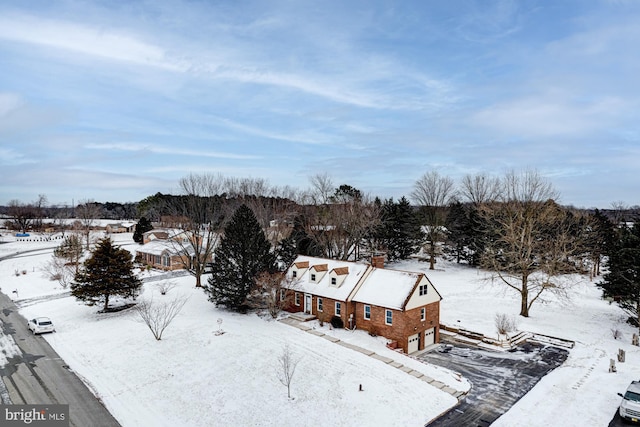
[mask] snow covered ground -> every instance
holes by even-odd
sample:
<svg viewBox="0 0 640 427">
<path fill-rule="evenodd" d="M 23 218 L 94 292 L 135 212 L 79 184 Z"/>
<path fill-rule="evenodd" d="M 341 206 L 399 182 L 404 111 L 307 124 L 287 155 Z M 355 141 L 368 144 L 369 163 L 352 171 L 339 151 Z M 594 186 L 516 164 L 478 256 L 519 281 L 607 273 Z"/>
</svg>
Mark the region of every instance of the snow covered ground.
<svg viewBox="0 0 640 427">
<path fill-rule="evenodd" d="M 20 251 L 19 257 L 0 261 L 0 286 L 3 292 L 21 304 L 21 313 L 26 317 L 41 315 L 53 318 L 58 332 L 44 336 L 68 363 L 87 382 L 123 426 L 239 426 L 358 425 L 421 426 L 457 403 L 453 397 L 384 363 L 276 321 L 255 314 L 241 315 L 214 308 L 190 276 L 170 279 L 177 286 L 165 296 L 160 295 L 154 282 L 145 283 L 142 297 L 157 300 L 183 295 L 190 299 L 158 343 L 133 311 L 97 315 L 97 308 L 84 306 L 63 293 L 69 292 L 45 277 L 42 270 L 57 242 L 15 242 L 6 235 L 0 239 L 0 258 Z M 541 380 L 536 387 L 493 425 L 498 426 L 607 426 L 620 401 L 616 393 L 624 391 L 631 379 L 640 379 L 640 348 L 629 345 L 634 329 L 627 325 L 622 310 L 604 300 L 593 282 L 573 276 L 574 287 L 571 301 L 552 300 L 534 305 L 529 319 L 518 317 L 518 329 L 556 336 L 577 342 L 566 363 Z M 435 271 L 428 271 L 428 263 L 413 261 L 394 264 L 388 267 L 426 272 L 442 296 L 441 322 L 495 336 L 494 314 L 517 315 L 519 306 L 518 296 L 484 280 L 480 271 L 440 261 Z M 429 366 L 386 349 L 383 340 L 359 331 L 329 331 L 327 324 L 321 331 L 396 360 L 460 390 L 469 386 L 451 371 Z M 292 385 L 293 400 L 287 400 L 286 388 L 277 380 L 277 359 L 286 343 L 300 360 Z M 618 363 L 618 373 L 608 373 L 609 359 L 614 358 L 620 348 L 626 350 L 626 363 Z M 130 234 L 114 235 L 115 241 L 135 251 Z M 611 329 L 619 329 L 623 338 L 615 340 Z M 11 344 L 0 340 L 0 346 L 12 349 Z M 217 336 L 219 318 L 224 334 Z M 44 247 L 50 249 L 27 252 Z"/>
</svg>

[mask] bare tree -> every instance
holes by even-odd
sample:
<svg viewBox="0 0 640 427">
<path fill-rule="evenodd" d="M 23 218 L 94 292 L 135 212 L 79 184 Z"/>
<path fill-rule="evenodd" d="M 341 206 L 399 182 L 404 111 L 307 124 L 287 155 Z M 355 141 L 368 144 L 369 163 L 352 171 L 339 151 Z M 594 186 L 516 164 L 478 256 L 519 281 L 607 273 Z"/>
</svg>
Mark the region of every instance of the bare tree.
<svg viewBox="0 0 640 427">
<path fill-rule="evenodd" d="M 293 294 L 291 290 L 295 288 L 297 283 L 294 279 L 286 277 L 285 272 L 262 272 L 255 280 L 255 286 L 250 295 L 249 299 L 254 307 L 266 308 L 274 320 L 284 308 L 291 302 Z"/>
<path fill-rule="evenodd" d="M 443 239 L 443 229 L 446 219 L 446 207 L 454 198 L 456 194 L 456 190 L 453 180 L 448 177 L 440 175 L 437 171 L 431 171 L 426 173 L 415 182 L 411 196 L 415 203 L 420 206 L 423 215 L 426 222 L 425 232 L 430 260 L 430 270 L 434 269 L 438 246 L 438 242 Z"/>
<path fill-rule="evenodd" d="M 156 284 L 157 287 L 161 294 L 161 295 L 165 295 L 170 291 L 176 287 L 177 285 L 174 281 L 170 281 L 164 280 Z"/>
<path fill-rule="evenodd" d="M 329 203 L 313 206 L 308 209 L 304 218 L 306 222 L 304 226 L 306 232 L 313 240 L 316 246 L 326 257 L 345 260 L 355 258 L 360 258 L 360 246 L 364 240 L 380 222 L 380 209 L 368 196 L 361 193 L 359 197 L 347 198 L 339 198 L 329 197 Z"/>
<path fill-rule="evenodd" d="M 22 203 L 18 200 L 11 200 L 8 205 L 8 214 L 12 219 L 11 226 L 23 233 L 26 233 L 32 226 L 35 215 L 35 207 L 31 204 L 26 204 Z"/>
<path fill-rule="evenodd" d="M 503 313 L 496 313 L 494 320 L 499 340 L 501 335 L 505 335 L 508 339 L 508 334 L 515 331 L 517 327 L 517 322 L 513 316 L 509 316 Z"/>
<path fill-rule="evenodd" d="M 544 292 L 551 292 L 558 296 L 565 297 L 567 289 L 557 278 L 561 275 L 572 272 L 581 272 L 583 249 L 580 240 L 583 235 L 580 229 L 581 225 L 568 211 L 557 205 L 553 200 L 558 196 L 553 187 L 536 172 L 528 170 L 520 174 L 509 172 L 503 182 L 500 202 L 485 204 L 480 211 L 487 227 L 488 240 L 482 260 L 482 266 L 491 271 L 500 282 L 519 293 L 521 298 L 520 316 L 528 317 L 531 306 Z"/>
<path fill-rule="evenodd" d="M 319 205 L 328 203 L 330 198 L 334 191 L 334 186 L 331 178 L 326 172 L 321 174 L 317 174 L 309 177 L 311 189 L 309 194 L 314 204 Z"/>
<path fill-rule="evenodd" d="M 73 269 L 74 274 L 77 274 L 79 270 L 81 260 L 84 254 L 85 250 L 83 246 L 82 240 L 77 234 L 71 234 L 63 239 L 63 242 L 58 247 L 54 249 L 53 256 L 56 258 L 63 260 L 64 264 Z"/>
<path fill-rule="evenodd" d="M 46 276 L 51 280 L 57 281 L 65 290 L 71 283 L 75 276 L 74 268 L 70 265 L 62 258 L 56 257 L 54 256 L 44 265 L 43 270 Z"/>
<path fill-rule="evenodd" d="M 472 175 L 465 175 L 462 179 L 460 189 L 460 195 L 469 202 L 476 206 L 495 201 L 499 196 L 501 183 L 499 178 L 490 176 L 483 173 L 482 174 Z"/>
<path fill-rule="evenodd" d="M 96 223 L 96 221 L 101 215 L 101 210 L 99 204 L 92 200 L 82 200 L 76 209 L 76 217 L 78 218 L 81 232 L 84 236 L 86 250 L 89 250 L 92 242 L 91 237 L 91 233 Z"/>
<path fill-rule="evenodd" d="M 183 235 L 170 240 L 176 250 L 180 255 L 180 260 L 185 270 L 196 278 L 196 287 L 202 287 L 201 278 L 212 259 L 214 251 L 218 241 L 224 215 L 222 200 L 219 194 L 223 187 L 224 179 L 221 175 L 203 174 L 190 174 L 180 180 L 179 184 L 183 195 L 173 199 L 173 205 L 168 208 L 175 216 L 180 218 L 179 224 L 183 231 Z"/>
<path fill-rule="evenodd" d="M 279 366 L 277 368 L 276 373 L 279 380 L 283 385 L 287 387 L 288 398 L 291 399 L 291 385 L 298 363 L 301 360 L 295 357 L 288 343 L 283 346 L 282 352 L 278 359 Z"/>
<path fill-rule="evenodd" d="M 152 300 L 140 301 L 135 307 L 136 311 L 150 330 L 156 340 L 161 340 L 164 331 L 181 311 L 188 299 L 184 297 L 177 297 L 167 302 L 157 302 Z"/>
</svg>

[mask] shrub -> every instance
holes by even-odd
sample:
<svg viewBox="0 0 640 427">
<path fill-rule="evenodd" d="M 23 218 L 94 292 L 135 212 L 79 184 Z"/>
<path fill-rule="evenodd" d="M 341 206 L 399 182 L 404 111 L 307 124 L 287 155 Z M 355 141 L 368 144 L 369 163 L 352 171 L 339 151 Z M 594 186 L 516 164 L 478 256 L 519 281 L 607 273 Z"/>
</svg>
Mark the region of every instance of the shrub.
<svg viewBox="0 0 640 427">
<path fill-rule="evenodd" d="M 344 323 L 341 317 L 337 316 L 333 316 L 330 322 L 333 328 L 337 329 L 341 329 L 344 328 Z"/>
</svg>

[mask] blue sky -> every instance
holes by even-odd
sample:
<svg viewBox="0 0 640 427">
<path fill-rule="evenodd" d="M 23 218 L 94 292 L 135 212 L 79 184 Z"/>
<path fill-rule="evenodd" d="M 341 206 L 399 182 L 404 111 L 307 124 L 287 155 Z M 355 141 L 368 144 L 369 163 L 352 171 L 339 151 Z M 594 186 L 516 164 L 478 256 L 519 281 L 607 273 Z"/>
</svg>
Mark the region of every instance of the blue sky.
<svg viewBox="0 0 640 427">
<path fill-rule="evenodd" d="M 264 178 L 272 184 L 307 188 L 309 176 L 327 172 L 336 185 L 348 184 L 379 197 L 408 196 L 415 180 L 432 169 L 457 181 L 466 174 L 486 173 L 500 175 L 510 169 L 535 168 L 555 185 L 563 203 L 583 207 L 608 207 L 615 201 L 637 206 L 640 180 L 640 1 L 495 1 L 491 0 L 417 1 L 191 1 L 169 0 L 136 1 L 22 1 L 0 2 L 0 205 L 16 199 L 29 203 L 44 193 L 51 204 L 85 200 L 133 202 L 158 192 L 176 192 L 178 179 L 190 173 L 220 173 L 226 176 Z"/>
</svg>

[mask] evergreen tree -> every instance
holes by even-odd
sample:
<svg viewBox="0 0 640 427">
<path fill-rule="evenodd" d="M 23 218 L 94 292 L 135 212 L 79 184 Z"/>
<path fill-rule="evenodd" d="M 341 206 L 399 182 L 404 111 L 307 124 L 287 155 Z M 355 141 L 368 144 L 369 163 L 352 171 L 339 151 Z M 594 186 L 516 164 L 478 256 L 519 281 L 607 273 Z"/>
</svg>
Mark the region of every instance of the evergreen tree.
<svg viewBox="0 0 640 427">
<path fill-rule="evenodd" d="M 294 225 L 290 236 L 296 242 L 296 251 L 298 254 L 310 256 L 322 256 L 322 252 L 312 237 L 306 232 L 304 222 L 305 224 L 304 216 L 299 215 L 294 218 Z"/>
<path fill-rule="evenodd" d="M 471 239 L 470 231 L 471 227 L 470 220 L 464 205 L 458 201 L 450 205 L 448 214 L 445 221 L 445 225 L 447 232 L 445 253 L 446 251 L 455 257 L 457 263 L 464 259 L 468 259 L 468 249 Z"/>
<path fill-rule="evenodd" d="M 84 262 L 83 266 L 75 276 L 74 281 L 71 285 L 71 295 L 91 306 L 100 303 L 104 304 L 102 312 L 108 310 L 110 296 L 136 297 L 143 282 L 133 272 L 133 262 L 131 254 L 128 250 L 114 246 L 110 238 L 103 238 L 97 244 L 90 257 Z"/>
<path fill-rule="evenodd" d="M 591 273 L 591 277 L 600 275 L 600 269 L 602 258 L 610 253 L 616 238 L 616 232 L 614 224 L 600 211 L 597 208 L 594 213 L 590 218 L 591 227 L 587 242 L 590 253 L 593 266 Z"/>
<path fill-rule="evenodd" d="M 133 236 L 133 240 L 137 243 L 142 244 L 143 242 L 143 234 L 153 229 L 151 222 L 143 215 L 139 220 L 135 227 Z"/>
<path fill-rule="evenodd" d="M 236 211 L 225 228 L 224 233 L 215 251 L 215 255 L 211 270 L 212 274 L 208 281 L 208 286 L 204 289 L 209 295 L 209 300 L 218 305 L 223 305 L 232 310 L 240 311 L 244 309 L 245 301 L 255 282 L 255 278 L 261 273 L 275 271 L 275 254 L 271 252 L 271 247 L 253 212 L 245 205 L 241 205 Z"/>
<path fill-rule="evenodd" d="M 605 274 L 602 281 L 598 284 L 603 290 L 604 297 L 613 298 L 620 307 L 637 323 L 640 315 L 640 224 L 636 222 L 632 228 L 623 228 L 620 233 L 620 237 L 615 243 L 609 256 L 608 264 L 609 272 Z"/>
<path fill-rule="evenodd" d="M 285 267 L 289 267 L 298 255 L 296 241 L 291 233 L 289 236 L 281 240 L 278 245 L 276 249 L 276 257 L 277 261 L 281 263 Z"/>
<path fill-rule="evenodd" d="M 420 243 L 422 236 L 418 222 L 415 213 L 408 200 L 404 196 L 396 203 L 391 199 L 386 200 L 382 206 L 382 224 L 379 228 L 379 237 L 382 244 L 387 249 L 387 257 L 390 261 L 408 258 L 411 254 L 415 253 Z"/>
</svg>

